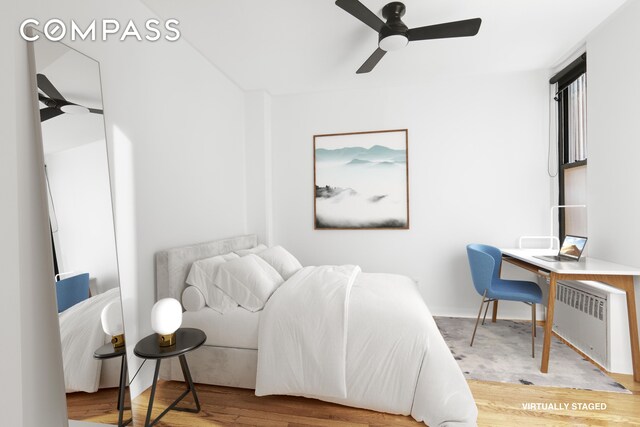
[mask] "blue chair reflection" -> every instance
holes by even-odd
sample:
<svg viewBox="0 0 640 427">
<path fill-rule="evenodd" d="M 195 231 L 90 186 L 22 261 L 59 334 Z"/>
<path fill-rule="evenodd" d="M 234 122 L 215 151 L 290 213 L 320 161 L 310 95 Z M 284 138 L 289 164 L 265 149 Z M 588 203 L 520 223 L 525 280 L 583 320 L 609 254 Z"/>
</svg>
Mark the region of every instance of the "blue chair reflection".
<svg viewBox="0 0 640 427">
<path fill-rule="evenodd" d="M 58 309 L 58 313 L 62 312 L 82 301 L 89 297 L 89 273 L 85 273 L 63 279 L 56 282 L 56 293 Z"/>
</svg>

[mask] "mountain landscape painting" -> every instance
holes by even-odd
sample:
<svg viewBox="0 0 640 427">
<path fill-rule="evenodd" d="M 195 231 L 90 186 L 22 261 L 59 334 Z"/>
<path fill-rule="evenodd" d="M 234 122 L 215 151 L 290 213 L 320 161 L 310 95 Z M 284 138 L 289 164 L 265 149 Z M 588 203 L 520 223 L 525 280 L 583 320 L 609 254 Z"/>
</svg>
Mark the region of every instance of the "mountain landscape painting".
<svg viewBox="0 0 640 427">
<path fill-rule="evenodd" d="M 318 135 L 314 136 L 315 170 L 315 229 L 409 229 L 407 148 L 408 140 L 407 130 L 393 130 L 344 134 Z"/>
</svg>

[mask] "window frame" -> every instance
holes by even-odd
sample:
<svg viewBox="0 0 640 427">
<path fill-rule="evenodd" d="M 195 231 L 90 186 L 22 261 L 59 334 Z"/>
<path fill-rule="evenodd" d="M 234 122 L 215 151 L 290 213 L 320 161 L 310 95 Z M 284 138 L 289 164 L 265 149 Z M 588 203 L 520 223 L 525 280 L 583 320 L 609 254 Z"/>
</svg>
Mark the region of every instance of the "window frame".
<svg viewBox="0 0 640 427">
<path fill-rule="evenodd" d="M 569 163 L 568 158 L 569 129 L 567 125 L 569 113 L 568 109 L 569 105 L 565 100 L 569 85 L 575 81 L 581 76 L 587 73 L 587 57 L 585 52 L 575 60 L 555 75 L 549 81 L 550 84 L 557 84 L 555 100 L 558 106 L 557 110 L 558 136 L 557 134 L 558 152 L 558 205 L 565 205 L 565 171 L 568 169 L 587 165 L 587 159 L 576 161 Z M 565 214 L 564 209 L 558 209 L 559 238 L 561 242 L 566 235 L 565 230 Z"/>
</svg>

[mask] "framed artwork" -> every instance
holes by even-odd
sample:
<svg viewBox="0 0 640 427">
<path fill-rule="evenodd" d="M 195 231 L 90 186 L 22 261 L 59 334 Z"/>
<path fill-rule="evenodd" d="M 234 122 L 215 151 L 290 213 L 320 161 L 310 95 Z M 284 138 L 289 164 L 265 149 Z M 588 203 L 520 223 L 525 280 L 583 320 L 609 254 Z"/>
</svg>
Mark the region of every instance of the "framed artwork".
<svg viewBox="0 0 640 427">
<path fill-rule="evenodd" d="M 408 156 L 408 129 L 335 134 L 314 135 L 314 211 L 315 229 L 409 229 Z"/>
</svg>

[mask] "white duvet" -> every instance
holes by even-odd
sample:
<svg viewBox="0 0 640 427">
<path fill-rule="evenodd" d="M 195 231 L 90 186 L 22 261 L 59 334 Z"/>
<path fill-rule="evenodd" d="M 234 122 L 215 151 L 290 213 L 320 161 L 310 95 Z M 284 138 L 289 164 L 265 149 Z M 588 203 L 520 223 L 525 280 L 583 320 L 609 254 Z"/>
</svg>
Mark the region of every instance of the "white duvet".
<svg viewBox="0 0 640 427">
<path fill-rule="evenodd" d="M 407 277 L 388 274 L 365 274 L 356 266 L 323 266 L 303 268 L 280 287 L 267 302 L 260 321 L 256 395 L 283 394 L 307 396 L 343 404 L 386 412 L 408 415 L 431 426 L 476 425 L 477 408 L 464 377 L 442 337 L 414 282 Z"/>
<path fill-rule="evenodd" d="M 103 330 L 100 317 L 102 310 L 109 303 L 119 299 L 119 288 L 114 288 L 103 293 L 92 297 L 73 306 L 59 314 L 61 340 L 66 393 L 81 391 L 86 392 L 96 392 L 99 387 L 102 362 L 92 356 L 94 351 L 110 340 Z"/>
</svg>

